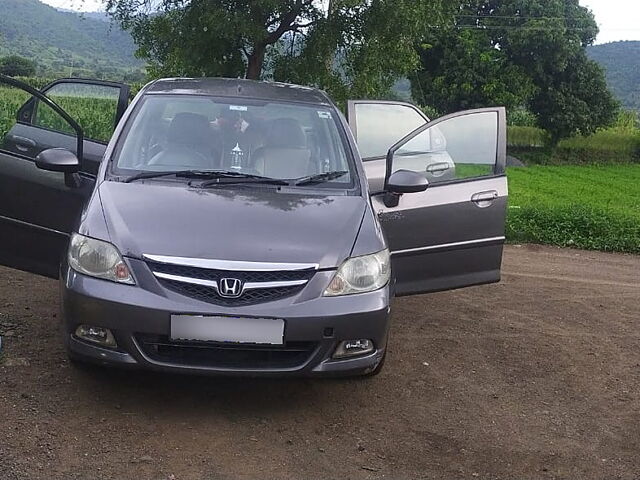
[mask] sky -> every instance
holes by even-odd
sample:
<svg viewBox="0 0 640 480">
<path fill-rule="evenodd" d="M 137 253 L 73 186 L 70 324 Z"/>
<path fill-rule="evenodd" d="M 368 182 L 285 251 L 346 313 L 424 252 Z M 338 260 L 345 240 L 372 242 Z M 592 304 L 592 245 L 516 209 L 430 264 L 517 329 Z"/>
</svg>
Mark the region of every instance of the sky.
<svg viewBox="0 0 640 480">
<path fill-rule="evenodd" d="M 580 0 L 581 5 L 588 7 L 593 11 L 600 28 L 600 34 L 597 39 L 596 43 L 606 43 L 619 40 L 640 40 L 640 0 Z M 103 0 L 43 0 L 44 2 L 56 7 L 73 9 L 85 11 L 96 11 L 101 9 Z"/>
</svg>

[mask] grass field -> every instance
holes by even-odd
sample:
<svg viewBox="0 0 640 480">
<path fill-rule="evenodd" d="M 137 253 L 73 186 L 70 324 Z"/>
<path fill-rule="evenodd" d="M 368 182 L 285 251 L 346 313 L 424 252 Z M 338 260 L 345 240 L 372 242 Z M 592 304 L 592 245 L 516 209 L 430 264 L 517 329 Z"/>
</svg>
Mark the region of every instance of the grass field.
<svg viewBox="0 0 640 480">
<path fill-rule="evenodd" d="M 597 250 L 640 253 L 640 165 L 619 165 L 615 166 L 534 166 L 527 168 L 510 168 L 508 172 L 510 194 L 507 233 L 508 241 L 523 243 L 528 242 Z"/>
</svg>

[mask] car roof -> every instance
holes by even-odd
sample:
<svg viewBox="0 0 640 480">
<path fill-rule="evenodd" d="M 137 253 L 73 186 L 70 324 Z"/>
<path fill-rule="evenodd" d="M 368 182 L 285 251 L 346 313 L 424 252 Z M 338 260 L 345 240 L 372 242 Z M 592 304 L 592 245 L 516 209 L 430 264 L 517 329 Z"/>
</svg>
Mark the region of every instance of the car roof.
<svg viewBox="0 0 640 480">
<path fill-rule="evenodd" d="M 265 100 L 296 102 L 325 105 L 332 105 L 331 101 L 325 92 L 313 88 L 290 84 L 274 82 L 268 82 L 240 79 L 216 78 L 165 78 L 154 81 L 144 88 L 144 94 L 168 94 L 205 95 L 240 98 L 249 98 Z"/>
</svg>

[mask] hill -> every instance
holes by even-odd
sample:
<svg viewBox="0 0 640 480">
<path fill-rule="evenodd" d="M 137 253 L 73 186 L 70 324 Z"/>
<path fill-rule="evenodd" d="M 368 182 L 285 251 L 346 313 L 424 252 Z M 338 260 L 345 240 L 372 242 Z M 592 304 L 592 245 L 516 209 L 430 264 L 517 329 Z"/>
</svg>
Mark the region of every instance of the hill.
<svg viewBox="0 0 640 480">
<path fill-rule="evenodd" d="M 121 78 L 135 76 L 135 72 L 140 70 L 143 63 L 134 57 L 135 46 L 130 35 L 117 26 L 106 21 L 98 15 L 61 11 L 35 0 L 0 0 L 0 56 L 15 54 L 35 60 L 39 66 L 39 74 L 46 76 L 67 75 L 72 74 L 78 76 L 87 75 L 105 78 Z"/>
<path fill-rule="evenodd" d="M 637 110 L 640 110 L 640 41 L 621 41 L 589 47 L 588 52 L 589 56 L 603 66 L 607 73 L 607 80 L 610 87 L 613 92 L 620 100 L 625 108 Z"/>
</svg>

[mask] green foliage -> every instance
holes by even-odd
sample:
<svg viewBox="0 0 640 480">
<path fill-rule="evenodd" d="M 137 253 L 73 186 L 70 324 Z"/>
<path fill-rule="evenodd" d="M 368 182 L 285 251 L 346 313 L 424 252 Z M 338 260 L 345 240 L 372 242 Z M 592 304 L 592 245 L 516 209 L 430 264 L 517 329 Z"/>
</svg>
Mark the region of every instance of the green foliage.
<svg viewBox="0 0 640 480">
<path fill-rule="evenodd" d="M 573 164 L 579 165 L 640 163 L 640 129 L 638 125 L 638 115 L 634 112 L 621 112 L 615 125 L 607 129 L 602 129 L 591 135 L 585 136 L 579 135 L 560 141 L 556 147 L 549 147 L 550 142 L 548 134 L 543 130 L 533 127 L 523 127 L 509 126 L 508 131 L 508 143 L 511 153 L 528 163 L 546 165 Z"/>
<path fill-rule="evenodd" d="M 640 253 L 640 165 L 598 167 L 594 166 L 539 166 L 509 169 L 510 205 L 507 226 L 507 237 L 510 242 L 542 243 L 568 247 L 609 251 Z"/>
<path fill-rule="evenodd" d="M 433 29 L 423 41 L 419 49 L 422 68 L 418 73 L 413 90 L 413 96 L 443 112 L 448 112 L 499 105 L 503 105 L 512 108 L 523 104 L 534 93 L 534 86 L 525 69 L 510 62 L 504 51 L 492 47 L 490 35 L 484 30 L 460 30 L 452 27 L 451 29 Z"/>
<path fill-rule="evenodd" d="M 560 139 L 570 137 L 577 134 L 584 135 L 592 134 L 600 128 L 611 125 L 615 120 L 618 113 L 618 104 L 608 90 L 606 84 L 602 70 L 597 64 L 587 59 L 585 53 L 581 52 L 570 59 L 565 70 L 549 77 L 550 87 L 546 90 L 542 90 L 531 100 L 530 107 L 537 114 L 539 126 L 551 134 L 553 144 L 557 144 Z"/>
<path fill-rule="evenodd" d="M 10 129 L 16 122 L 16 117 L 18 109 L 28 100 L 29 96 L 26 92 L 15 88 L 11 88 L 0 86 L 0 143 Z"/>
<path fill-rule="evenodd" d="M 104 16 L 101 21 L 97 16 L 59 11 L 36 0 L 0 0 L 0 56 L 16 54 L 34 61 L 38 64 L 38 74 L 44 76 L 77 76 L 119 79 L 140 80 L 142 63 L 134 57 L 135 46 L 130 35 L 108 21 Z"/>
<path fill-rule="evenodd" d="M 117 102 L 111 99 L 85 98 L 66 96 L 57 96 L 53 100 L 66 111 L 82 128 L 86 138 L 107 143 L 112 136 L 117 106 Z M 40 103 L 38 107 L 35 124 L 53 130 L 75 135 L 75 132 L 62 117 L 46 105 Z"/>
<path fill-rule="evenodd" d="M 73 117 L 82 127 L 87 138 L 105 142 L 109 140 L 112 134 L 117 105 L 115 100 L 104 98 L 84 98 L 68 96 L 57 96 L 52 99 Z M 16 88 L 4 86 L 0 86 L 0 142 L 15 123 L 18 110 L 30 97 L 26 92 Z M 74 135 L 75 133 L 70 127 L 59 115 L 44 104 L 40 104 L 37 109 L 36 124 L 52 129 Z M 32 86 L 38 88 L 49 82 L 49 80 L 27 79 Z"/>
<path fill-rule="evenodd" d="M 508 144 L 510 147 L 531 148 L 541 148 L 547 146 L 550 140 L 549 136 L 545 131 L 536 127 L 526 126 L 508 126 Z"/>
<path fill-rule="evenodd" d="M 588 135 L 614 122 L 617 111 L 617 104 L 607 87 L 602 69 L 585 55 L 586 47 L 594 42 L 598 29 L 592 14 L 576 0 L 460 0 L 450 4 L 450 25 L 428 30 L 420 47 L 422 66 L 419 76 L 420 88 L 413 88 L 414 96 L 425 91 L 426 102 L 448 112 L 466 108 L 502 104 L 509 106 L 525 106 L 537 117 L 537 125 L 548 131 L 554 144 L 560 140 L 577 134 Z"/>
<path fill-rule="evenodd" d="M 13 77 L 20 76 L 33 76 L 36 71 L 36 66 L 35 62 L 17 55 L 11 55 L 0 59 L 0 74 L 2 74 Z"/>
<path fill-rule="evenodd" d="M 138 55 L 150 61 L 150 70 L 153 75 L 178 75 L 265 78 L 317 86 L 326 90 L 340 103 L 350 96 L 376 98 L 388 95 L 397 78 L 414 71 L 418 64 L 418 58 L 413 46 L 418 33 L 425 30 L 428 21 L 438 20 L 442 0 L 333 0 L 326 2 L 307 0 L 192 0 L 188 2 L 165 0 L 154 2 L 147 0 L 107 0 L 108 12 L 124 27 L 130 29 L 139 48 Z"/>
<path fill-rule="evenodd" d="M 507 118 L 509 126 L 528 127 L 536 127 L 537 123 L 537 119 L 535 115 L 525 108 L 520 107 L 516 107 L 508 110 L 507 114 L 508 118 Z"/>
<path fill-rule="evenodd" d="M 622 41 L 588 47 L 587 52 L 590 58 L 596 61 L 605 69 L 608 84 L 615 95 L 621 102 L 624 108 L 640 111 L 640 41 Z"/>
</svg>

